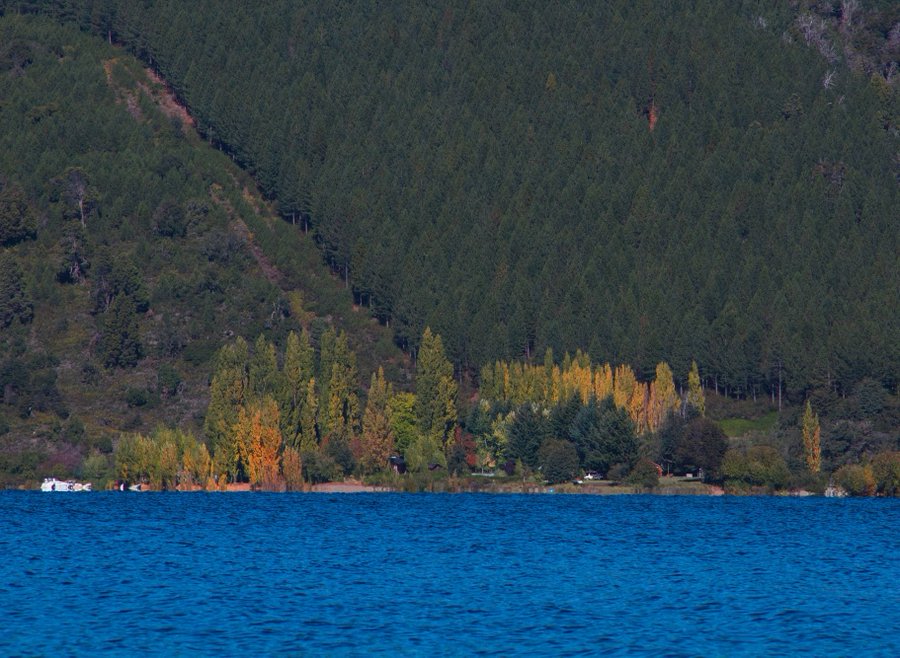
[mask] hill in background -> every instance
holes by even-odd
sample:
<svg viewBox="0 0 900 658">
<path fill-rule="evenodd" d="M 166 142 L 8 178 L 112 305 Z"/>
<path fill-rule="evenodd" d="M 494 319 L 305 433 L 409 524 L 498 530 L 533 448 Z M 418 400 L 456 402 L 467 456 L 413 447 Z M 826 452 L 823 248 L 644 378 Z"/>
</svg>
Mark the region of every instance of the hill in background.
<svg viewBox="0 0 900 658">
<path fill-rule="evenodd" d="M 163 85 L 130 56 L 94 38 L 46 21 L 8 16 L 0 20 L 0 391 L 0 469 L 18 479 L 51 472 L 69 473 L 92 448 L 107 453 L 119 431 L 146 431 L 161 423 L 199 430 L 206 410 L 212 355 L 235 335 L 252 340 L 261 333 L 280 342 L 289 331 L 307 327 L 314 339 L 330 326 L 347 331 L 360 359 L 361 377 L 367 378 L 378 361 L 395 381 L 406 381 L 404 360 L 385 329 L 352 307 L 349 292 L 323 265 L 313 242 L 298 229 L 275 218 L 247 175 L 197 136 L 190 117 L 173 100 Z"/>
<path fill-rule="evenodd" d="M 468 373 L 497 358 L 540 358 L 547 346 L 559 354 L 585 348 L 595 361 L 630 362 L 648 380 L 657 361 L 667 359 L 681 380 L 695 358 L 707 386 L 735 397 L 786 393 L 799 402 L 814 389 L 842 397 L 868 377 L 893 390 L 900 374 L 900 272 L 897 268 L 899 9 L 891 2 L 757 2 L 461 3 L 355 4 L 351 9 L 330 3 L 130 2 L 78 0 L 71 2 L 6 2 L 10 10 L 46 12 L 125 45 L 165 78 L 198 119 L 200 131 L 253 174 L 286 218 L 310 224 L 327 260 L 378 318 L 390 324 L 400 344 L 413 350 L 425 324 L 441 333 L 458 367 Z"/>
</svg>

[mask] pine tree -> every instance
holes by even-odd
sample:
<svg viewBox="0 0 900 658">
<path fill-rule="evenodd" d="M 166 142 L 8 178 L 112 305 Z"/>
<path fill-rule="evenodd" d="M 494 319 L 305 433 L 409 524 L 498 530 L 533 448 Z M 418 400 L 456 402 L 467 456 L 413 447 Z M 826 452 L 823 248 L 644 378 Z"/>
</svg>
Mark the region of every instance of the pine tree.
<svg viewBox="0 0 900 658">
<path fill-rule="evenodd" d="M 132 296 L 124 294 L 119 294 L 114 299 L 104 318 L 98 349 L 101 358 L 106 368 L 121 367 L 134 367 L 143 356 L 143 349 L 140 339 L 136 306 Z"/>
<path fill-rule="evenodd" d="M 278 370 L 276 354 L 274 344 L 267 340 L 261 333 L 255 341 L 253 354 L 248 364 L 248 383 L 250 394 L 254 399 L 261 400 L 265 397 L 270 396 L 276 399 L 281 392 L 280 374 Z"/>
<path fill-rule="evenodd" d="M 416 383 L 416 413 L 421 434 L 426 437 L 433 438 L 439 447 L 446 450 L 457 416 L 455 401 L 458 388 L 453 377 L 453 366 L 446 357 L 440 335 L 434 334 L 426 326 L 418 353 Z"/>
<path fill-rule="evenodd" d="M 333 328 L 329 327 L 322 334 L 319 340 L 319 357 L 317 374 L 318 374 L 319 399 L 318 404 L 319 413 L 318 420 L 318 425 L 322 435 L 326 435 L 330 429 L 329 409 L 330 397 L 329 387 L 331 382 L 335 353 L 335 347 L 337 339 L 337 334 Z"/>
<path fill-rule="evenodd" d="M 689 392 L 688 392 L 687 403 L 698 411 L 701 416 L 705 416 L 705 398 L 703 390 L 701 386 L 698 368 L 696 361 L 692 361 L 691 365 L 691 369 L 688 375 Z"/>
<path fill-rule="evenodd" d="M 35 237 L 36 231 L 36 220 L 35 215 L 28 202 L 24 191 L 20 185 L 13 183 L 0 190 L 0 245 L 9 246 L 23 240 Z"/>
<path fill-rule="evenodd" d="M 811 406 L 811 402 L 807 400 L 801 424 L 805 460 L 808 468 L 811 473 L 818 473 L 821 468 L 820 426 L 818 416 L 814 413 Z"/>
<path fill-rule="evenodd" d="M 234 445 L 234 426 L 238 417 L 238 411 L 244 403 L 247 392 L 247 371 L 249 356 L 249 347 L 242 337 L 238 337 L 234 342 L 223 346 L 216 355 L 213 374 L 210 386 L 210 400 L 204 422 L 204 432 L 219 468 L 226 468 L 230 472 L 234 472 L 232 457 L 236 452 Z M 222 471 L 217 471 L 216 476 L 223 475 Z"/>
<path fill-rule="evenodd" d="M 33 317 L 33 304 L 27 293 L 22 272 L 18 264 L 11 254 L 5 253 L 0 255 L 0 328 L 7 327 L 17 320 L 23 324 L 30 322 Z"/>
<path fill-rule="evenodd" d="M 299 443 L 299 437 L 301 433 L 301 419 L 306 398 L 308 381 L 313 377 L 313 362 L 314 356 L 308 333 L 304 328 L 299 337 L 294 331 L 289 332 L 286 342 L 284 361 L 282 372 L 282 385 L 280 409 L 282 430 L 286 444 L 296 447 Z"/>
<path fill-rule="evenodd" d="M 328 424 L 327 433 L 339 435 L 347 439 L 358 430 L 359 410 L 359 398 L 357 392 L 357 385 L 358 373 L 356 363 L 356 356 L 349 348 L 346 334 L 342 331 L 336 340 L 331 374 L 328 390 L 328 399 L 327 414 Z"/>
</svg>

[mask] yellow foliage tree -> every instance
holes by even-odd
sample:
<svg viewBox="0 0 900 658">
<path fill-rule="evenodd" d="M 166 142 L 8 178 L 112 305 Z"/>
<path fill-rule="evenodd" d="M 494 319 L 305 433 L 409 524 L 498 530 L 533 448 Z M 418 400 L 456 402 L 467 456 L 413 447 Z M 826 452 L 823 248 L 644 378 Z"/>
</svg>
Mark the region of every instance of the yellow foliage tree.
<svg viewBox="0 0 900 658">
<path fill-rule="evenodd" d="M 282 471 L 287 489 L 290 491 L 297 491 L 303 489 L 302 464 L 302 458 L 300 452 L 295 448 L 285 447 L 282 457 Z"/>
<path fill-rule="evenodd" d="M 807 400 L 801 426 L 806 464 L 811 473 L 818 473 L 821 468 L 820 426 L 818 416 L 813 412 L 810 401 Z"/>
<path fill-rule="evenodd" d="M 687 401 L 689 405 L 697 409 L 701 416 L 705 416 L 705 398 L 701 384 L 698 368 L 696 361 L 692 361 L 691 369 L 688 375 L 688 380 L 689 388 Z"/>
<path fill-rule="evenodd" d="M 365 472 L 373 473 L 386 468 L 394 447 L 394 439 L 388 409 L 388 403 L 393 394 L 392 386 L 385 380 L 383 368 L 379 367 L 377 372 L 373 373 L 366 406 L 363 418 L 363 424 L 361 440 L 361 455 L 359 461 L 361 467 Z"/>
<path fill-rule="evenodd" d="M 635 375 L 630 366 L 623 364 L 616 367 L 613 382 L 613 399 L 616 407 L 625 409 L 629 409 L 632 398 L 634 393 L 634 389 L 637 383 Z"/>
<path fill-rule="evenodd" d="M 597 368 L 594 374 L 594 395 L 598 401 L 610 396 L 613 394 L 613 373 L 609 363 L 606 363 L 602 366 Z"/>
<path fill-rule="evenodd" d="M 279 426 L 279 415 L 277 403 L 268 395 L 258 403 L 254 404 L 248 409 L 244 407 L 240 408 L 234 431 L 239 451 L 239 460 L 246 465 L 249 478 L 252 485 L 268 489 L 278 488 L 279 454 L 282 444 L 282 438 Z"/>
<path fill-rule="evenodd" d="M 666 362 L 660 362 L 656 368 L 656 377 L 650 388 L 650 397 L 647 417 L 648 423 L 648 429 L 652 432 L 657 432 L 662 426 L 670 413 L 677 413 L 680 403 L 675 387 L 671 369 Z"/>
</svg>

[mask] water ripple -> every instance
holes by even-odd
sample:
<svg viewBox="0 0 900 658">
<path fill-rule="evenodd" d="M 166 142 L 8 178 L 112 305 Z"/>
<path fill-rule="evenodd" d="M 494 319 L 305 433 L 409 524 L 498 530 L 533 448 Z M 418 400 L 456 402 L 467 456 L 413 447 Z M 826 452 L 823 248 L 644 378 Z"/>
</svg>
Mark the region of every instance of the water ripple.
<svg viewBox="0 0 900 658">
<path fill-rule="evenodd" d="M 95 494 L 76 496 L 6 491 L 0 494 L 0 620 L 0 655 L 231 655 L 244 652 L 266 655 L 552 656 L 576 654 L 693 656 L 830 655 L 900 656 L 900 640 L 886 629 L 900 629 L 899 562 L 896 558 L 900 501 L 811 499 L 361 494 L 341 495 Z"/>
</svg>

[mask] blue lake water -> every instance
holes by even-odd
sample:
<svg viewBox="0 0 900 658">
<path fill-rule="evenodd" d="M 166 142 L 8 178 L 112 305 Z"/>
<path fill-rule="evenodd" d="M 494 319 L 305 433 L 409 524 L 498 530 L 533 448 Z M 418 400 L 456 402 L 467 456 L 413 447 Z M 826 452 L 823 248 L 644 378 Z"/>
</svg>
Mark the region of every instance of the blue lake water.
<svg viewBox="0 0 900 658">
<path fill-rule="evenodd" d="M 158 494 L 1 492 L 0 497 L 0 655 L 190 655 L 549 655 L 794 656 L 900 656 L 900 500 L 864 500 L 642 496 L 331 494 Z"/>
</svg>

